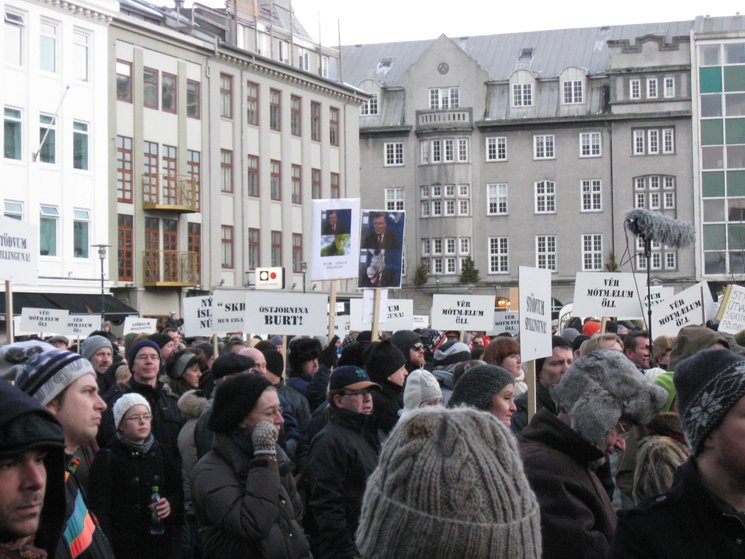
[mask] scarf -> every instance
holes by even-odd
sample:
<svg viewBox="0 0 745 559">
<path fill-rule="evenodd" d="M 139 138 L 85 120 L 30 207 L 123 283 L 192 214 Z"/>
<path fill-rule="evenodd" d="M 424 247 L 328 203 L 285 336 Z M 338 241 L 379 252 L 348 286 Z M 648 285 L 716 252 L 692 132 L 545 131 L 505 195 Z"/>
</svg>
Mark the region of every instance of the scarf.
<svg viewBox="0 0 745 559">
<path fill-rule="evenodd" d="M 136 442 L 124 437 L 120 432 L 116 433 L 117 438 L 123 445 L 129 449 L 142 454 L 147 454 L 150 450 L 155 440 L 151 433 L 146 440 L 141 443 Z"/>
<path fill-rule="evenodd" d="M 46 551 L 38 548 L 33 545 L 34 539 L 33 535 L 18 539 L 12 542 L 0 543 L 0 559 L 47 559 L 48 556 Z"/>
</svg>

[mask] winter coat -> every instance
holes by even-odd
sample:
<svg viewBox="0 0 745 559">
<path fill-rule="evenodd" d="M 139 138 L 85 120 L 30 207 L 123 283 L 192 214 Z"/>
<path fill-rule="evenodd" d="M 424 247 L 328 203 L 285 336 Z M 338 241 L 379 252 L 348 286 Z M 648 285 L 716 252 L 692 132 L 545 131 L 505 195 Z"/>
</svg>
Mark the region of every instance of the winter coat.
<svg viewBox="0 0 745 559">
<path fill-rule="evenodd" d="M 593 462 L 603 458 L 603 453 L 584 439 L 548 410 L 544 409 L 537 413 L 518 437 L 526 476 L 539 502 L 543 545 L 543 559 L 602 559 L 607 557 L 616 522 L 616 516 L 607 493 L 592 467 Z"/>
<path fill-rule="evenodd" d="M 213 449 L 198 462 L 192 471 L 191 490 L 192 499 L 199 523 L 202 546 L 207 559 L 290 559 L 311 557 L 308 543 L 300 523 L 302 515 L 302 505 L 294 484 L 289 461 L 283 450 L 277 446 L 277 460 L 263 456 L 253 457 L 253 452 L 247 453 L 228 434 L 216 433 L 214 439 Z"/>
<path fill-rule="evenodd" d="M 358 526 L 362 502 L 367 479 L 377 465 L 379 450 L 375 424 L 372 417 L 332 407 L 329 422 L 312 441 L 309 460 L 310 490 L 309 505 L 318 529 L 316 546 L 321 558 L 351 559 L 356 555 L 355 534 Z"/>
<path fill-rule="evenodd" d="M 117 438 L 105 448 L 98 451 L 90 471 L 90 505 L 110 541 L 117 559 L 165 559 L 171 547 L 172 538 L 179 537 L 182 518 L 183 500 L 180 469 L 178 463 L 168 458 L 165 450 L 156 440 L 147 452 L 136 451 Z M 163 522 L 167 532 L 162 536 L 150 536 L 149 531 L 150 512 L 149 507 L 154 485 L 157 486 L 161 496 L 169 501 L 171 513 Z"/>
<path fill-rule="evenodd" d="M 635 509 L 620 512 L 617 529 L 613 543 L 611 557 L 615 559 L 667 558 L 688 559 L 715 558 L 720 559 L 743 557 L 743 548 L 745 540 L 745 526 L 733 509 L 725 510 L 717 504 L 712 494 L 703 485 L 695 461 L 689 459 L 678 471 L 675 485 L 666 494 L 647 500 Z"/>
<path fill-rule="evenodd" d="M 320 364 L 316 372 L 309 377 L 291 376 L 286 380 L 286 385 L 301 393 L 308 400 L 309 408 L 311 412 L 326 399 L 327 389 L 331 373 L 331 371 L 326 365 Z"/>
<path fill-rule="evenodd" d="M 184 502 L 189 503 L 191 499 L 190 494 L 190 478 L 191 472 L 198 459 L 195 438 L 195 430 L 198 419 L 209 404 L 208 400 L 201 390 L 190 390 L 183 394 L 178 401 L 178 406 L 185 422 L 178 436 L 177 441 L 181 463 L 181 472 L 183 487 Z"/>
<path fill-rule="evenodd" d="M 514 434 L 518 434 L 528 425 L 528 393 L 526 392 L 516 397 L 514 401 L 517 408 L 516 412 L 513 414 L 511 428 Z M 536 382 L 536 411 L 546 408 L 551 411 L 554 415 L 558 414 L 558 409 L 550 394 L 549 389 L 539 382 Z"/>
<path fill-rule="evenodd" d="M 372 390 L 373 408 L 373 416 L 377 425 L 382 441 L 386 438 L 396 424 L 399 418 L 399 411 L 403 409 L 403 388 L 386 380 L 381 382 L 381 390 Z"/>
</svg>

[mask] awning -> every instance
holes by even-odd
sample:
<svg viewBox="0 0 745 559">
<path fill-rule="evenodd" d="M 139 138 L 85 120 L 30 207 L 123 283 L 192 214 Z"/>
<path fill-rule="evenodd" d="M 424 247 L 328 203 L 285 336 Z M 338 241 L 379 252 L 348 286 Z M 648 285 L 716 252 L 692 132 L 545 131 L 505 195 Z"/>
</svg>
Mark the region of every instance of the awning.
<svg viewBox="0 0 745 559">
<path fill-rule="evenodd" d="M 19 316 L 23 307 L 34 308 L 43 308 L 68 310 L 72 314 L 87 314 L 100 315 L 102 298 L 99 294 L 39 293 L 13 292 L 13 314 Z M 113 320 L 117 320 L 129 315 L 138 315 L 140 312 L 110 295 L 105 295 L 105 318 Z M 6 309 L 4 293 L 0 297 L 0 314 L 4 318 Z"/>
</svg>

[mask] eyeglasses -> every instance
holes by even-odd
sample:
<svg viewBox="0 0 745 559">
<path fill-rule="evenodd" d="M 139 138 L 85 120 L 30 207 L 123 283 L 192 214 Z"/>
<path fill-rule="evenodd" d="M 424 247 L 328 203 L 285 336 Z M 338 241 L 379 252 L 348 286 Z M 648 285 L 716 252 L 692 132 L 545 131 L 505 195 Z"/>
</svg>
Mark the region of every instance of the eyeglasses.
<svg viewBox="0 0 745 559">
<path fill-rule="evenodd" d="M 265 418 L 271 419 L 278 415 L 282 415 L 283 411 L 283 409 L 281 406 L 277 408 L 272 408 L 261 413 Z"/>
<path fill-rule="evenodd" d="M 373 393 L 369 390 L 365 389 L 366 390 L 352 391 L 344 391 L 343 394 L 344 396 L 355 397 L 364 397 L 362 398 L 371 397 Z"/>
<path fill-rule="evenodd" d="M 417 351 L 423 351 L 424 349 L 424 345 L 421 343 L 417 343 L 413 345 L 412 348 L 413 349 Z"/>
<path fill-rule="evenodd" d="M 137 355 L 135 358 L 136 361 L 158 361 L 160 360 L 160 356 L 156 354 L 156 355 L 147 354 L 143 354 L 141 355 Z"/>
<path fill-rule="evenodd" d="M 128 421 L 136 423 L 145 422 L 149 422 L 153 419 L 151 414 L 145 414 L 143 415 L 137 415 L 131 416 L 124 418 Z"/>
</svg>

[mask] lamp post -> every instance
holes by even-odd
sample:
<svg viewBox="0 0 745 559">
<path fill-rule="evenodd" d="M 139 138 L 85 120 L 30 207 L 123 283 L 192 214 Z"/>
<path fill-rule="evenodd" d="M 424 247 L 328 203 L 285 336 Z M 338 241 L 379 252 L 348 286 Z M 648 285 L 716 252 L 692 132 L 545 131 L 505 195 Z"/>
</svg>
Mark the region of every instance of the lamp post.
<svg viewBox="0 0 745 559">
<path fill-rule="evenodd" d="M 307 262 L 301 262 L 301 266 L 303 278 L 303 293 L 306 293 L 306 278 L 307 266 Z"/>
<path fill-rule="evenodd" d="M 105 301 L 104 282 L 105 278 L 104 261 L 107 254 L 107 249 L 112 245 L 106 244 L 96 244 L 91 246 L 98 249 L 98 255 L 100 260 L 101 266 L 101 326 L 102 328 L 105 321 Z"/>
</svg>

